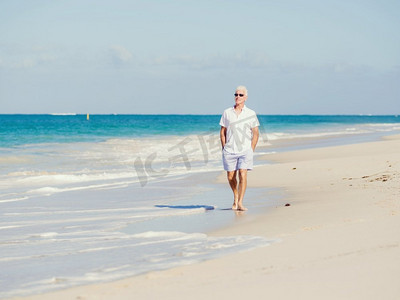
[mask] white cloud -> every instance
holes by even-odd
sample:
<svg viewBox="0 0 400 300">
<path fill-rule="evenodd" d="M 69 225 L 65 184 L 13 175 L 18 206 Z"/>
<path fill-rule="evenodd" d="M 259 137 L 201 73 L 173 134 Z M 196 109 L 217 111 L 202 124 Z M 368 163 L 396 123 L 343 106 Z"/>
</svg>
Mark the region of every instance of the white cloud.
<svg viewBox="0 0 400 300">
<path fill-rule="evenodd" d="M 10 66 L 13 68 L 33 68 L 35 67 L 47 65 L 56 62 L 58 57 L 56 55 L 48 53 L 43 53 L 41 54 L 37 54 L 35 55 L 15 58 L 14 60 L 10 62 Z"/>
<path fill-rule="evenodd" d="M 131 52 L 129 50 L 122 46 L 118 45 L 114 45 L 110 47 L 110 50 L 113 61 L 116 65 L 126 64 L 132 62 L 133 58 L 133 56 Z"/>
<path fill-rule="evenodd" d="M 58 57 L 56 55 L 49 53 L 43 53 L 45 54 L 41 54 L 38 58 L 39 63 L 48 63 L 56 61 Z"/>
<path fill-rule="evenodd" d="M 29 47 L 24 47 L 20 45 L 12 44 L 7 45 L 3 44 L 0 44 L 0 49 L 2 56 L 0 66 L 4 68 L 15 69 L 20 69 L 33 68 L 46 65 L 52 64 L 59 61 L 60 56 L 57 49 L 53 49 L 48 47 L 42 47 L 34 46 L 36 47 L 27 46 Z"/>
<path fill-rule="evenodd" d="M 270 66 L 271 64 L 270 59 L 264 53 L 258 53 L 246 52 L 248 53 L 230 54 L 212 54 L 201 56 L 189 55 L 167 56 L 162 56 L 151 58 L 148 64 L 157 66 L 164 65 L 174 65 L 180 67 L 196 69 L 230 68 L 234 68 L 239 66 L 242 67 L 256 68 Z"/>
<path fill-rule="evenodd" d="M 36 66 L 37 64 L 37 60 L 33 58 L 24 58 L 15 63 L 15 67 L 18 68 L 32 68 Z"/>
</svg>

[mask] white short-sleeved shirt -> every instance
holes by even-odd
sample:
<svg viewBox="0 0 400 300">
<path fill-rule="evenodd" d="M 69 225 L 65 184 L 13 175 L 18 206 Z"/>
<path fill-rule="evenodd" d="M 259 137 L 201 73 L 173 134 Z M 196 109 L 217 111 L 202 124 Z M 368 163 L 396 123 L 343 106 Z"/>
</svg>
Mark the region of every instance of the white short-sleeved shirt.
<svg viewBox="0 0 400 300">
<path fill-rule="evenodd" d="M 228 152 L 237 154 L 245 152 L 251 149 L 252 132 L 252 128 L 260 126 L 256 113 L 252 110 L 244 106 L 240 114 L 238 116 L 233 107 L 226 109 L 223 113 L 219 124 L 227 129 L 226 136 L 226 142 L 224 150 Z"/>
</svg>

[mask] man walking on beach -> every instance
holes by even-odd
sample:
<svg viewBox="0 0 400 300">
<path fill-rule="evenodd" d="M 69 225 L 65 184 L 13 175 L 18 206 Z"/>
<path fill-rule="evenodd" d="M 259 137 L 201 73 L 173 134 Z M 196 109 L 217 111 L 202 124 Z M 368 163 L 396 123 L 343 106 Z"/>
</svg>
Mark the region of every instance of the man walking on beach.
<svg viewBox="0 0 400 300">
<path fill-rule="evenodd" d="M 257 144 L 259 135 L 258 125 L 260 125 L 255 112 L 246 107 L 245 103 L 247 99 L 247 88 L 243 86 L 236 87 L 235 98 L 235 105 L 229 108 L 224 111 L 220 121 L 221 128 L 220 131 L 220 138 L 222 146 L 222 153 L 224 169 L 227 171 L 227 178 L 234 195 L 234 201 L 232 207 L 233 210 L 238 210 L 242 211 L 247 210 L 243 205 L 243 200 L 247 185 L 247 171 L 253 169 L 253 153 Z M 237 175 L 239 180 L 238 185 Z"/>
</svg>

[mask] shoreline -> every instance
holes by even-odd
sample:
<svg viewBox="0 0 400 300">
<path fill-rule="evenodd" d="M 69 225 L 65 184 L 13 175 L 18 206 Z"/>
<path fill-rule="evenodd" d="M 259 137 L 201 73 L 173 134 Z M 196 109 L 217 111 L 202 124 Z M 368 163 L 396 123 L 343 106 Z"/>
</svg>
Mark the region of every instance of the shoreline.
<svg viewBox="0 0 400 300">
<path fill-rule="evenodd" d="M 396 279 L 400 274 L 399 260 L 400 256 L 400 212 L 398 183 L 400 179 L 400 135 L 384 137 L 381 141 L 292 151 L 270 154 L 263 158 L 276 162 L 270 165 L 258 166 L 249 175 L 249 187 L 282 188 L 287 194 L 284 199 L 290 206 L 280 206 L 249 218 L 241 218 L 239 222 L 211 232 L 210 236 L 242 235 L 247 234 L 282 240 L 268 246 L 176 268 L 153 272 L 112 282 L 81 286 L 33 296 L 12 298 L 17 299 L 111 299 L 128 299 L 132 298 L 149 299 L 162 295 L 164 299 L 197 299 L 223 297 L 237 298 L 242 297 L 258 298 L 266 295 L 274 298 L 287 299 L 398 299 L 400 292 Z M 226 182 L 223 174 L 218 177 L 218 182 Z"/>
</svg>

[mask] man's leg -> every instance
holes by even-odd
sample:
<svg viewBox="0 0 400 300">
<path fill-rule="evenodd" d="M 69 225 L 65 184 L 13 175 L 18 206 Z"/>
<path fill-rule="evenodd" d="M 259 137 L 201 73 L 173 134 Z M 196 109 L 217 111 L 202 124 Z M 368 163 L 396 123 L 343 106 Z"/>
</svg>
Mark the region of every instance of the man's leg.
<svg viewBox="0 0 400 300">
<path fill-rule="evenodd" d="M 234 196 L 234 201 L 232 207 L 232 209 L 236 210 L 238 206 L 238 196 L 237 181 L 236 176 L 237 172 L 236 170 L 234 171 L 227 171 L 227 176 L 229 184 L 233 192 Z"/>
<path fill-rule="evenodd" d="M 244 196 L 247 186 L 247 169 L 240 169 L 239 172 L 239 187 L 238 196 L 237 209 L 240 210 L 246 210 L 248 209 L 243 206 L 243 200 Z"/>
</svg>

